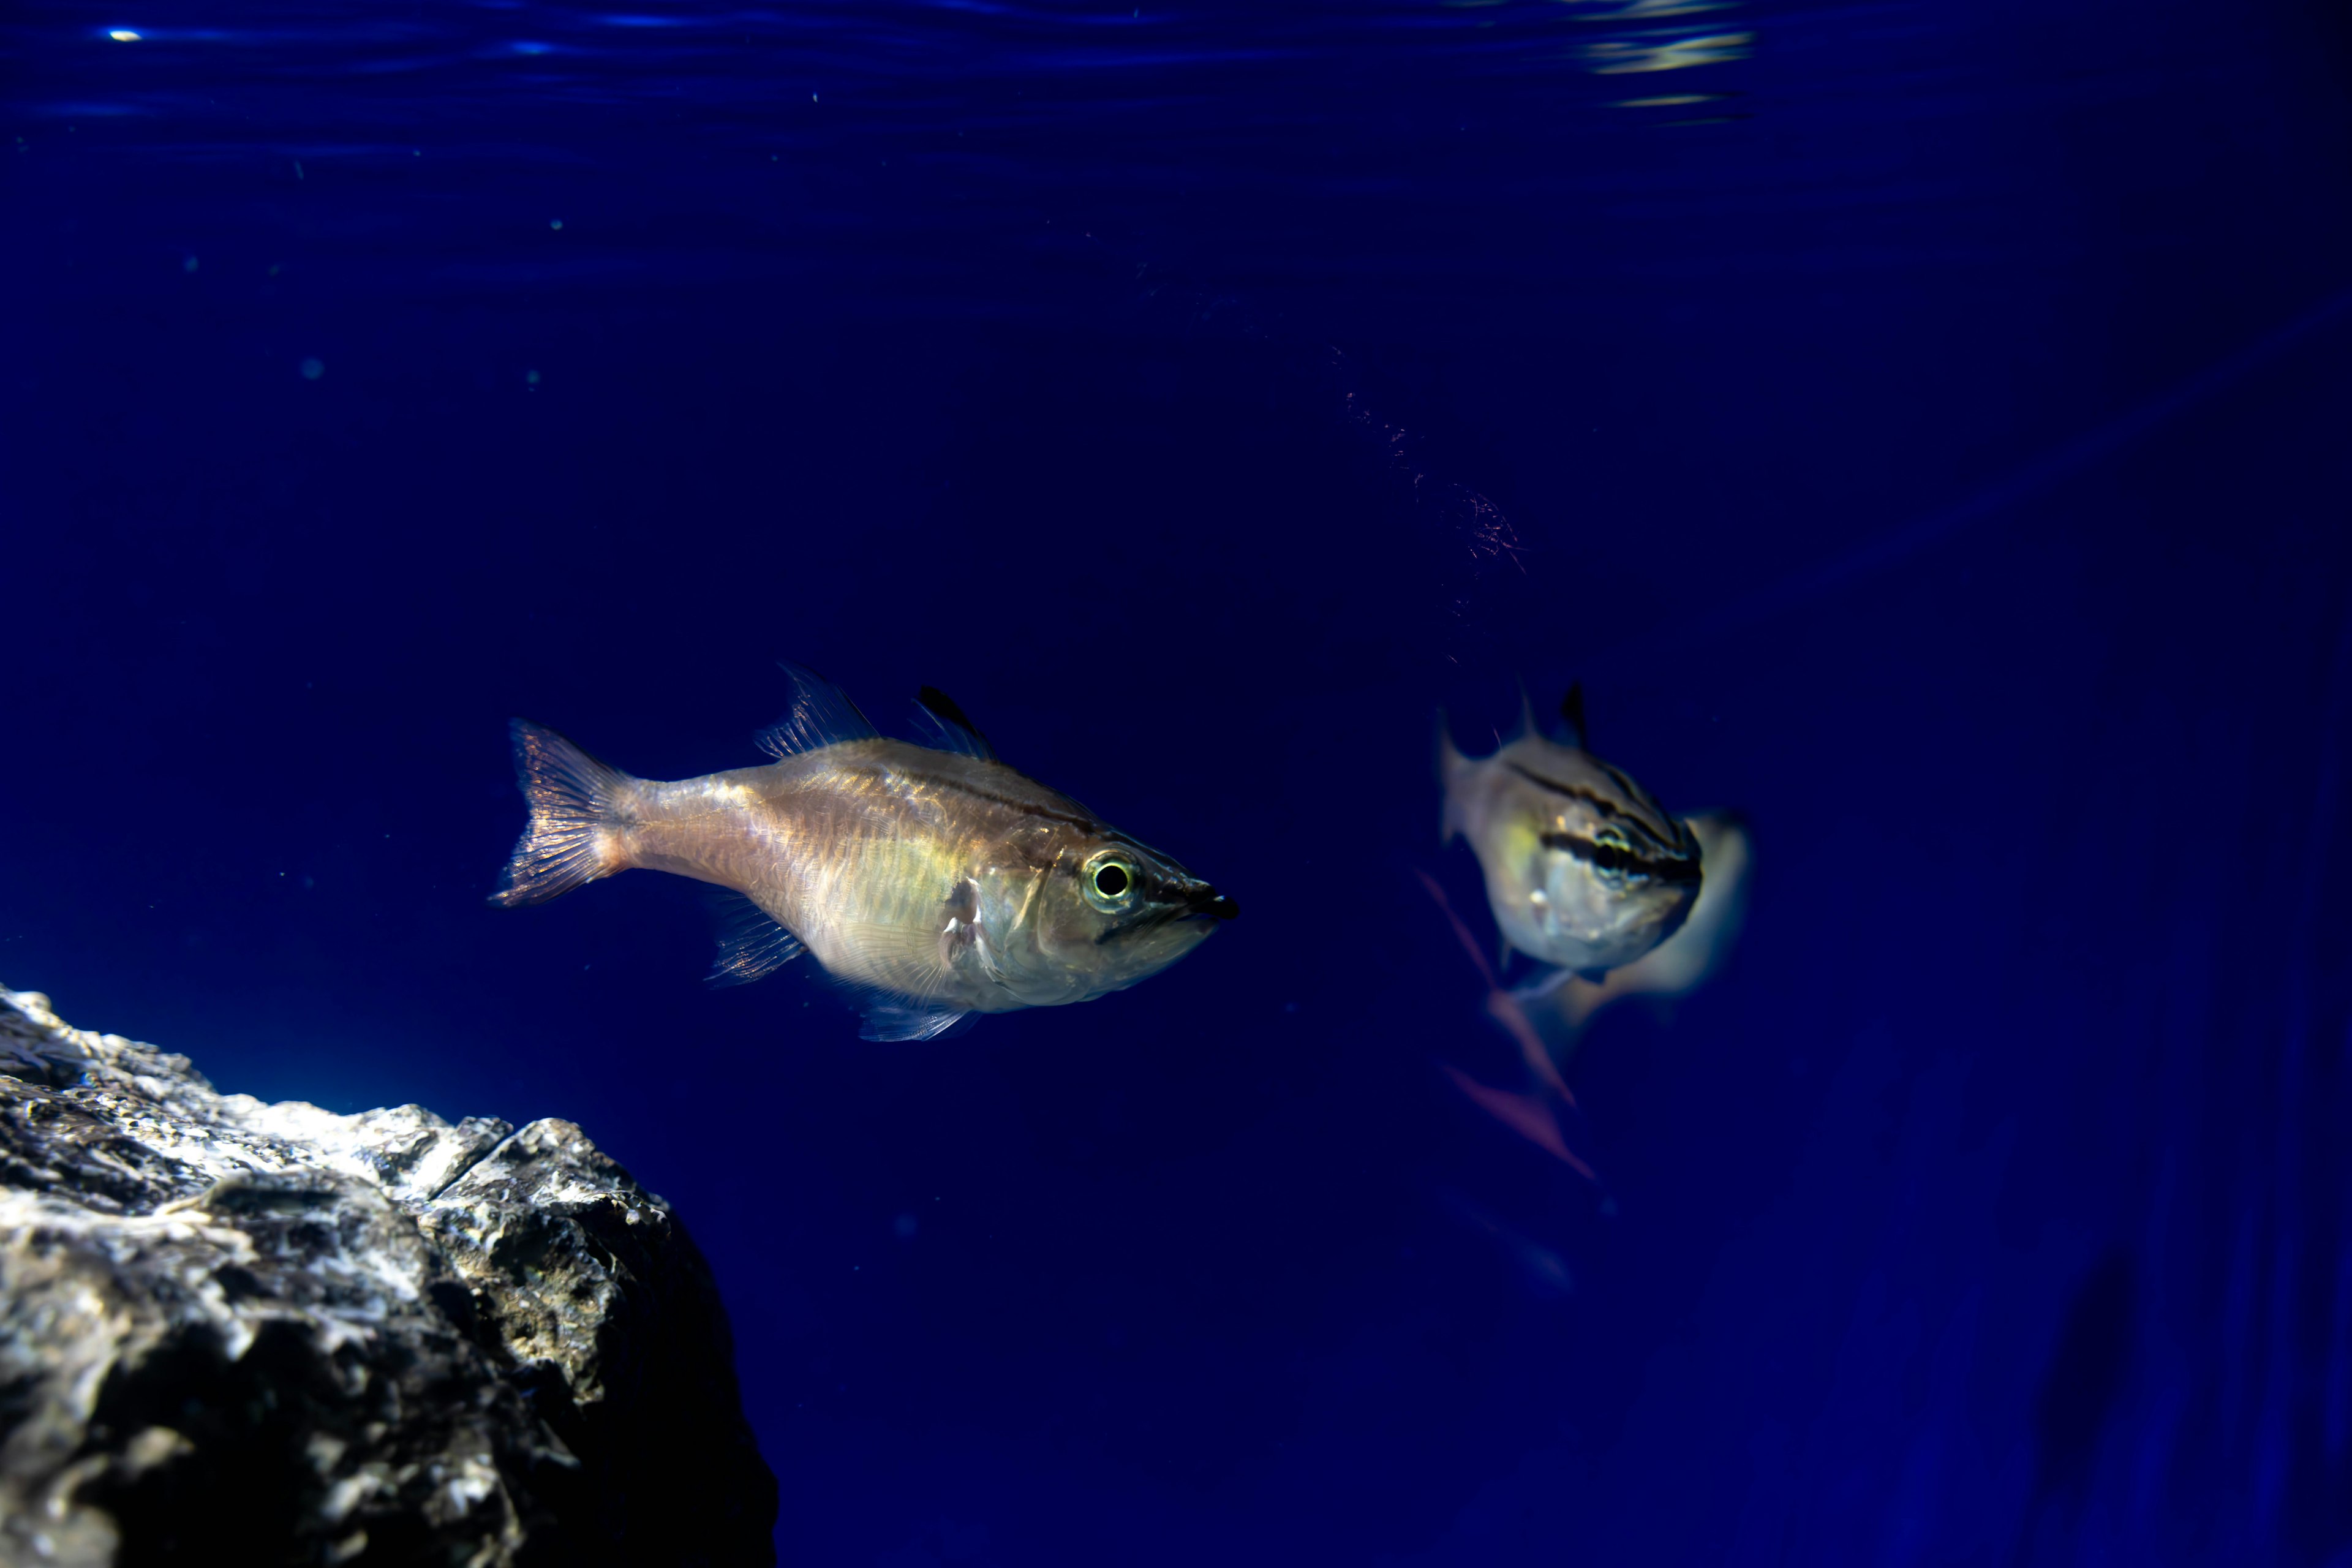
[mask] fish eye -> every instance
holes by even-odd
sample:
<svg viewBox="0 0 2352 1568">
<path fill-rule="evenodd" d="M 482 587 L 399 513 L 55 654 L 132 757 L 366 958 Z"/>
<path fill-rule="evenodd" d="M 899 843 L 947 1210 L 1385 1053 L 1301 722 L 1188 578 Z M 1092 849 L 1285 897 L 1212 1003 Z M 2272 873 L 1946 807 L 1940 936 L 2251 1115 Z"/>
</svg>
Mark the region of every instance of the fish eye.
<svg viewBox="0 0 2352 1568">
<path fill-rule="evenodd" d="M 1106 855 L 1088 865 L 1080 873 L 1082 889 L 1088 902 L 1097 909 L 1108 912 L 1127 903 L 1138 889 L 1138 877 L 1133 864 L 1116 855 Z"/>
</svg>

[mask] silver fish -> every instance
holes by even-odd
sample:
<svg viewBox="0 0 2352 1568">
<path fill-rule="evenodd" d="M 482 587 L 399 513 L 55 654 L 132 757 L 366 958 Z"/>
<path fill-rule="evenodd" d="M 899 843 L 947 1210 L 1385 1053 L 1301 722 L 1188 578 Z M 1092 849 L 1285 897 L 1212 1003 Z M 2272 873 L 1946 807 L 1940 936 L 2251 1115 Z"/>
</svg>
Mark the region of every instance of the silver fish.
<svg viewBox="0 0 2352 1568">
<path fill-rule="evenodd" d="M 759 979 L 804 952 L 862 997 L 867 1039 L 921 1039 L 941 1035 L 969 1015 L 1084 1002 L 1134 984 L 1174 963 L 1238 911 L 1232 899 L 1063 795 L 1009 767 L 950 699 L 926 686 L 917 710 L 933 745 L 884 738 L 845 695 L 810 672 L 785 665 L 799 685 L 792 714 L 759 737 L 773 763 L 670 783 L 635 778 L 595 759 L 553 731 L 518 719 L 512 725 L 519 778 L 531 817 L 491 903 L 510 907 L 536 903 L 627 868 L 656 868 L 716 885 L 740 896 L 713 979 L 739 983 Z"/>
<path fill-rule="evenodd" d="M 1703 812 L 1684 818 L 1701 846 L 1706 872 L 1696 900 L 1683 927 L 1646 954 L 1595 981 L 1568 973 L 1557 987 L 1553 1003 L 1571 1044 L 1596 1014 L 1615 1002 L 1630 996 L 1648 996 L 1659 1003 L 1672 1003 L 1699 988 L 1721 968 L 1743 925 L 1753 857 L 1749 833 L 1738 817 L 1727 812 Z M 1520 995 L 1531 1006 L 1544 987 L 1539 984 Z"/>
<path fill-rule="evenodd" d="M 1702 885 L 1702 849 L 1688 826 L 1669 815 L 1630 776 L 1584 750 L 1580 689 L 1572 689 L 1561 710 L 1567 728 L 1564 741 L 1545 737 L 1524 708 L 1521 731 L 1487 758 L 1469 760 L 1441 732 L 1444 839 L 1464 836 L 1481 864 L 1493 917 L 1509 945 L 1543 963 L 1593 976 L 1637 960 L 1674 934 L 1687 918 Z"/>
</svg>

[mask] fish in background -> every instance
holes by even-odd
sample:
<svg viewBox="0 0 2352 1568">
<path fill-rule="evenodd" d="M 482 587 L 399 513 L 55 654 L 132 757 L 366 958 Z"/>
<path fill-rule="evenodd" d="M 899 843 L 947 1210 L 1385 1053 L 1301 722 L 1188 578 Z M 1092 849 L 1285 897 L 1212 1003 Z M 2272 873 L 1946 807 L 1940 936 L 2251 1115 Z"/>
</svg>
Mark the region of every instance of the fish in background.
<svg viewBox="0 0 2352 1568">
<path fill-rule="evenodd" d="M 1507 944 L 1540 963 L 1595 978 L 1637 959 L 1679 930 L 1698 896 L 1703 878 L 1701 848 L 1689 828 L 1661 807 L 1632 777 L 1585 750 L 1581 688 L 1576 686 L 1562 703 L 1559 737 L 1544 735 L 1523 700 L 1520 731 L 1486 759 L 1466 759 L 1442 728 L 1440 764 L 1444 794 L 1442 843 L 1463 836 L 1481 864 L 1492 914 Z"/>
<path fill-rule="evenodd" d="M 1560 1068 L 1595 1015 L 1620 999 L 1641 994 L 1664 1004 L 1694 991 L 1721 967 L 1744 920 L 1752 851 L 1746 826 L 1727 811 L 1670 818 L 1638 783 L 1587 751 L 1580 688 L 1571 688 L 1561 707 L 1562 731 L 1555 738 L 1540 735 L 1524 702 L 1521 732 L 1486 760 L 1465 760 L 1443 735 L 1440 763 L 1446 785 L 1445 832 L 1467 837 L 1481 864 L 1490 907 L 1507 946 L 1552 966 L 1525 984 L 1507 988 L 1433 878 L 1423 877 L 1487 986 L 1487 1010 L 1517 1044 L 1532 1086 L 1527 1093 L 1492 1088 L 1447 1063 L 1443 1069 L 1479 1108 L 1597 1184 L 1596 1173 L 1572 1150 L 1554 1107 L 1578 1108 Z"/>
<path fill-rule="evenodd" d="M 1693 992 L 1721 968 L 1744 923 L 1753 850 L 1748 828 L 1738 814 L 1726 811 L 1696 813 L 1683 819 L 1699 845 L 1706 869 L 1704 883 L 1680 931 L 1640 958 L 1594 979 L 1570 971 L 1541 978 L 1524 990 L 1521 1000 L 1538 1018 L 1558 1021 L 1554 1054 L 1565 1056 L 1596 1015 L 1617 1001 L 1643 995 L 1667 1005 Z"/>
<path fill-rule="evenodd" d="M 785 664 L 798 689 L 790 715 L 758 737 L 772 763 L 670 783 L 636 778 L 602 763 L 554 731 L 519 719 L 511 724 L 517 768 L 530 819 L 491 902 L 506 908 L 538 903 L 617 872 L 644 867 L 712 883 L 732 895 L 714 981 L 748 984 L 806 952 L 858 996 L 869 1040 L 928 1039 L 974 1015 L 1084 1002 L 1134 984 L 1177 962 L 1238 910 L 1232 899 L 1060 794 L 1008 766 L 959 707 L 937 689 L 922 688 L 917 710 L 932 745 L 883 737 L 845 694 L 810 671 Z"/>
</svg>

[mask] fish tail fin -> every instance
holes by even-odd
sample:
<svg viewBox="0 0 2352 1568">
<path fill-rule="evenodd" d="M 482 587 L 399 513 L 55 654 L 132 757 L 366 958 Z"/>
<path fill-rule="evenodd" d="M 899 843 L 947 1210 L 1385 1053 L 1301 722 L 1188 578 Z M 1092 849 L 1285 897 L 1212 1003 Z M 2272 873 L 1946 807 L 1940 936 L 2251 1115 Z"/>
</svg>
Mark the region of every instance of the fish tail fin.
<svg viewBox="0 0 2352 1568">
<path fill-rule="evenodd" d="M 593 757 L 555 731 L 520 719 L 511 721 L 518 781 L 530 810 L 529 822 L 489 902 L 509 909 L 544 901 L 634 865 L 626 845 L 637 781 Z"/>
</svg>

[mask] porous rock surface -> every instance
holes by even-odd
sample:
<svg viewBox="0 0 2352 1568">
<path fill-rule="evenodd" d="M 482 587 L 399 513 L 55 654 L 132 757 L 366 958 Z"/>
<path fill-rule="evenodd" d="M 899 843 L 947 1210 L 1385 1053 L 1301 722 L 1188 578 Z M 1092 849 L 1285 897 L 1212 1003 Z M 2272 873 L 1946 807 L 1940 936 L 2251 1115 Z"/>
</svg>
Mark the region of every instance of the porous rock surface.
<svg viewBox="0 0 2352 1568">
<path fill-rule="evenodd" d="M 776 1489 L 740 1413 L 725 1317 L 704 1260 L 670 1211 L 566 1121 L 445 1121 L 415 1105 L 351 1116 L 215 1092 L 184 1057 L 65 1026 L 39 994 L 0 991 L 0 1564 L 166 1563 L 711 1564 L 769 1563 Z"/>
</svg>

